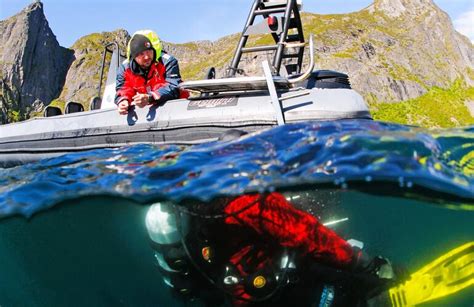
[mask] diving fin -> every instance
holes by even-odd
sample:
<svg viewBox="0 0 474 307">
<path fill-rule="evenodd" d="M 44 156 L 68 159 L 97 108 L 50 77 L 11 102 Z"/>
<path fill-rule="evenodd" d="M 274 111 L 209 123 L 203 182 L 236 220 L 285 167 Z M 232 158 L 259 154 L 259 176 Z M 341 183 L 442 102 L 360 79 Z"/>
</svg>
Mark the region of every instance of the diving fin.
<svg viewBox="0 0 474 307">
<path fill-rule="evenodd" d="M 392 288 L 389 290 L 390 298 L 393 307 L 412 306 L 450 295 L 470 286 L 474 284 L 474 242 L 470 242 L 455 249 L 442 256 L 411 275 L 409 280 L 402 284 Z"/>
</svg>

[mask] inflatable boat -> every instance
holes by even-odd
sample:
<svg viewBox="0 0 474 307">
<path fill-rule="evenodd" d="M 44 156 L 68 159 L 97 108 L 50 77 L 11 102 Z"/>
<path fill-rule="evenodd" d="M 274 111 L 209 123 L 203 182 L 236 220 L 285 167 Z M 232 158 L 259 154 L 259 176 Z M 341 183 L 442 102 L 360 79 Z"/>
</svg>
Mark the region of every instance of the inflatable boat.
<svg viewBox="0 0 474 307">
<path fill-rule="evenodd" d="M 114 104 L 116 71 L 121 59 L 117 44 L 112 44 L 113 50 L 105 49 L 113 53 L 103 97 L 91 101 L 90 110 L 85 111 L 81 105 L 73 102 L 67 103 L 64 116 L 58 108 L 48 107 L 45 111 L 45 117 L 35 118 L 22 122 L 0 126 L 0 167 L 7 167 L 77 151 L 124 146 L 140 143 L 159 144 L 196 144 L 217 140 L 231 130 L 252 132 L 288 123 L 315 120 L 372 119 L 367 106 L 361 95 L 352 89 L 347 75 L 332 71 L 315 71 L 312 38 L 309 39 L 310 58 L 308 68 L 302 73 L 304 48 L 307 44 L 304 39 L 299 11 L 301 4 L 295 0 L 281 1 L 255 0 L 226 77 L 221 79 L 208 79 L 181 83 L 180 87 L 193 93 L 189 99 L 171 100 L 162 105 L 153 105 L 149 107 L 132 109 L 128 115 L 119 115 Z M 273 61 L 261 63 L 265 75 L 253 77 L 236 77 L 240 60 L 244 53 L 273 51 Z M 248 36 L 270 34 L 275 39 L 275 45 L 246 47 Z M 263 17 L 263 21 L 255 23 L 257 16 Z"/>
</svg>

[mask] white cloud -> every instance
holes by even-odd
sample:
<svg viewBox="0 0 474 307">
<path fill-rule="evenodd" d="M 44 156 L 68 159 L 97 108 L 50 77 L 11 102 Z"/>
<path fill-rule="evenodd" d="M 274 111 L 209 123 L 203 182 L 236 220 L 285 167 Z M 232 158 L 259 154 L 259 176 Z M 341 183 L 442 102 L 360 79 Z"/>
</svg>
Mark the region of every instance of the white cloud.
<svg viewBox="0 0 474 307">
<path fill-rule="evenodd" d="M 474 7 L 473 7 L 466 12 L 462 14 L 455 20 L 454 21 L 454 25 L 457 31 L 465 35 L 474 43 Z"/>
</svg>

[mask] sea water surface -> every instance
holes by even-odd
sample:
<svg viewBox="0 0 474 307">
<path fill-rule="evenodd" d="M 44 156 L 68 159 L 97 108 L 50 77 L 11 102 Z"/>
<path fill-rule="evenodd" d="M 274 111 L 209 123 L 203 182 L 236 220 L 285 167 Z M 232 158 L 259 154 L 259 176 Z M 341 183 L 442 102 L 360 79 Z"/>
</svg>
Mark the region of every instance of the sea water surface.
<svg viewBox="0 0 474 307">
<path fill-rule="evenodd" d="M 413 272 L 449 250 L 474 239 L 474 127 L 455 129 L 431 130 L 366 120 L 327 121 L 285 125 L 226 142 L 216 142 L 193 146 L 161 146 L 141 145 L 76 153 L 0 171 L 0 306 L 199 306 L 199 302 L 184 301 L 173 297 L 165 286 L 158 270 L 145 226 L 145 215 L 150 205 L 159 201 L 171 201 L 184 207 L 189 199 L 209 205 L 217 198 L 252 193 L 281 192 L 296 206 L 314 214 L 323 222 L 340 221 L 330 227 L 347 239 L 353 238 L 363 242 L 369 255 L 382 255 Z M 474 300 L 472 287 L 452 296 L 429 304 L 427 306 L 472 306 Z"/>
</svg>

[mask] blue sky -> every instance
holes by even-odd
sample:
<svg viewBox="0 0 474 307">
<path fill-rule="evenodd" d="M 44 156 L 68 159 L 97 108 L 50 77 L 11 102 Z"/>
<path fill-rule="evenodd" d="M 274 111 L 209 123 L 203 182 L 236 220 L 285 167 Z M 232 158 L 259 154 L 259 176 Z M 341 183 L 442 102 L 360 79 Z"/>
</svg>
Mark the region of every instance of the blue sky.
<svg viewBox="0 0 474 307">
<path fill-rule="evenodd" d="M 43 0 L 45 13 L 51 27 L 61 45 L 69 48 L 76 40 L 85 35 L 95 32 L 111 31 L 122 27 L 131 33 L 137 30 L 147 28 L 155 30 L 163 40 L 176 43 L 182 43 L 194 40 L 214 40 L 225 35 L 241 31 L 249 10 L 252 0 L 137 0 L 133 1 L 117 0 L 79 0 L 75 1 L 61 0 Z M 438 5 L 451 16 L 456 28 L 468 36 L 474 41 L 474 0 L 434 0 Z M 316 13 L 343 13 L 360 10 L 371 4 L 373 0 L 303 0 L 304 11 Z M 0 0 L 0 20 L 5 19 L 15 14 L 33 1 L 29 0 Z"/>
</svg>

